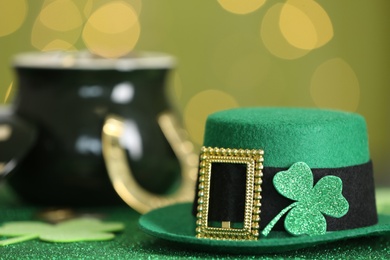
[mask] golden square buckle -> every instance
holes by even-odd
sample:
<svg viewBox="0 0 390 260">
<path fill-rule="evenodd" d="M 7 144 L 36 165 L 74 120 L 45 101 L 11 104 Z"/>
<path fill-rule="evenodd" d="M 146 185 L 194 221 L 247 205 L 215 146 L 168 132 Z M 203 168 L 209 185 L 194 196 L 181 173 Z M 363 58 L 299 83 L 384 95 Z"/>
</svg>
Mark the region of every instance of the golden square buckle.
<svg viewBox="0 0 390 260">
<path fill-rule="evenodd" d="M 263 161 L 263 150 L 249 150 L 224 148 L 202 147 L 200 157 L 199 183 L 197 217 L 196 237 L 201 238 L 228 240 L 257 240 L 259 236 L 259 226 L 261 207 L 261 192 Z M 210 194 L 210 188 L 212 184 L 210 182 L 213 171 L 212 163 L 242 164 L 246 164 L 246 178 L 245 205 L 244 220 L 242 224 L 242 228 L 236 228 L 231 226 L 229 221 L 222 221 L 221 227 L 211 226 L 208 218 Z"/>
</svg>

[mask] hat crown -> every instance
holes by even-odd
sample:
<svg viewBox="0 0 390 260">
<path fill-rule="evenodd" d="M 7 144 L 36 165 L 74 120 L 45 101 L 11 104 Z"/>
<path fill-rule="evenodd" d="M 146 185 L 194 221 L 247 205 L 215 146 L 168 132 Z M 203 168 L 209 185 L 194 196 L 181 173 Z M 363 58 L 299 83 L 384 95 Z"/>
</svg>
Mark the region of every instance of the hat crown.
<svg viewBox="0 0 390 260">
<path fill-rule="evenodd" d="M 204 146 L 232 148 L 257 149 L 264 149 L 264 167 L 288 167 L 299 161 L 304 161 L 312 168 L 330 168 L 343 167 L 367 163 L 370 159 L 366 122 L 363 117 L 358 114 L 331 110 L 296 108 L 239 108 L 214 113 L 207 118 L 204 141 Z"/>
</svg>

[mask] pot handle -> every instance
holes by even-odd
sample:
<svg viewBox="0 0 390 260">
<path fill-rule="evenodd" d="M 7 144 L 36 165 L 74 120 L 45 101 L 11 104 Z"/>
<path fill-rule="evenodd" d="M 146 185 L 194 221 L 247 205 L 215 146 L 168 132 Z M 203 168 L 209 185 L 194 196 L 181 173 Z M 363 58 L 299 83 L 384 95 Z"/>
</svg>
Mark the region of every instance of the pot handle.
<svg viewBox="0 0 390 260">
<path fill-rule="evenodd" d="M 26 155 L 35 143 L 37 136 L 37 130 L 35 126 L 16 115 L 14 115 L 11 107 L 0 107 L 0 180 L 11 174 Z"/>
<path fill-rule="evenodd" d="M 188 202 L 194 200 L 195 185 L 198 168 L 198 157 L 193 151 L 193 145 L 186 137 L 185 132 L 179 126 L 174 115 L 170 112 L 164 112 L 158 116 L 157 121 L 163 133 L 179 161 L 181 168 L 181 184 L 174 193 L 166 195 L 159 195 L 149 192 L 139 185 L 133 176 L 131 168 L 128 163 L 125 150 L 120 144 L 119 138 L 123 134 L 124 128 L 124 119 L 115 115 L 109 115 L 106 119 L 103 127 L 102 136 L 102 146 L 103 154 L 109 176 L 114 188 L 120 197 L 131 207 L 141 213 L 145 213 L 153 209 L 180 202 Z"/>
</svg>

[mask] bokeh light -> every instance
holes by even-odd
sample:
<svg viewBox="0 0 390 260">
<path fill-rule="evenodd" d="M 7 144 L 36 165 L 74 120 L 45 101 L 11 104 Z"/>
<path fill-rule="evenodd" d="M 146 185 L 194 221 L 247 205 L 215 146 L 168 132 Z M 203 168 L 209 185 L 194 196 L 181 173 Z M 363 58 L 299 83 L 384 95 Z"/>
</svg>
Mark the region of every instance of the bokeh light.
<svg viewBox="0 0 390 260">
<path fill-rule="evenodd" d="M 203 136 L 205 124 L 208 115 L 214 112 L 231 108 L 234 108 L 239 106 L 236 100 L 232 96 L 225 92 L 219 90 L 215 90 L 211 89 L 211 90 L 202 91 L 191 98 L 187 104 L 184 110 L 184 120 L 185 126 L 192 140 L 199 145 L 203 145 Z"/>
<path fill-rule="evenodd" d="M 127 0 L 126 2 L 132 6 L 134 10 L 138 15 L 138 17 L 141 13 L 142 7 L 142 0 Z"/>
<path fill-rule="evenodd" d="M 138 22 L 138 17 L 135 13 L 133 9 L 130 5 L 125 5 L 124 2 L 114 2 L 116 3 L 108 4 L 99 9 L 94 13 L 91 16 L 88 20 L 88 23 L 97 30 L 109 34 L 116 34 L 124 32 L 130 28 L 136 23 Z"/>
<path fill-rule="evenodd" d="M 85 18 L 89 18 L 92 14 L 95 11 L 110 1 L 105 1 L 87 0 L 83 0 L 85 1 L 83 5 L 80 8 L 83 12 Z M 142 0 L 125 0 L 126 3 L 132 6 L 132 7 L 139 17 L 140 13 L 141 15 L 142 5 Z"/>
<path fill-rule="evenodd" d="M 85 17 L 89 17 L 92 13 L 94 5 L 94 0 L 87 0 L 87 1 L 84 6 L 83 11 L 83 13 Z"/>
<path fill-rule="evenodd" d="M 263 6 L 266 1 L 267 0 L 239 0 L 241 1 L 233 0 L 218 0 L 218 3 L 226 10 L 232 13 L 237 14 L 247 14 L 255 11 L 261 7 L 262 6 Z"/>
<path fill-rule="evenodd" d="M 57 50 L 63 50 L 72 49 L 72 47 L 77 41 L 80 37 L 82 29 L 82 27 L 77 28 L 73 30 L 63 32 L 59 31 L 55 31 L 49 28 L 43 24 L 38 16 L 33 26 L 31 33 L 31 44 L 36 48 L 41 51 L 51 49 L 55 45 L 58 47 L 64 47 Z"/>
<path fill-rule="evenodd" d="M 261 35 L 263 43 L 268 50 L 274 55 L 280 58 L 287 59 L 296 59 L 302 57 L 311 51 L 324 45 L 330 41 L 333 37 L 333 28 L 332 23 L 327 13 L 319 4 L 312 0 L 289 0 L 283 4 L 276 4 L 268 10 L 263 19 L 261 26 Z"/>
<path fill-rule="evenodd" d="M 43 8 L 39 16 L 39 18 L 42 24 L 52 30 L 59 31 L 67 31 L 75 29 L 81 26 L 83 22 L 81 14 L 77 6 L 70 0 L 55 0 L 50 3 Z"/>
<path fill-rule="evenodd" d="M 310 50 L 315 48 L 317 41 L 317 34 L 316 29 L 309 17 L 305 13 L 299 9 L 289 4 L 285 4 L 281 10 L 279 26 L 282 34 L 291 45 L 298 48 Z"/>
<path fill-rule="evenodd" d="M 280 29 L 283 35 L 290 44 L 298 48 L 311 50 L 322 46 L 331 40 L 333 36 L 333 28 L 331 20 L 326 12 L 316 1 L 310 0 L 288 0 L 283 6 L 280 15 L 280 19 L 279 23 Z"/>
<path fill-rule="evenodd" d="M 73 51 L 77 50 L 74 46 L 74 45 L 70 43 L 60 39 L 56 39 L 49 43 L 40 50 L 44 51 L 48 51 L 65 50 L 73 50 Z"/>
<path fill-rule="evenodd" d="M 334 58 L 325 62 L 318 67 L 312 76 L 310 90 L 313 101 L 319 108 L 328 108 L 339 109 L 349 111 L 356 111 L 359 104 L 360 94 L 360 88 L 358 79 L 352 68 L 342 58 Z"/>
<path fill-rule="evenodd" d="M 74 2 L 70 0 L 56 0 L 52 1 L 45 1 L 41 11 L 38 15 L 33 25 L 31 33 L 31 44 L 40 51 L 63 50 L 75 50 L 74 46 L 80 37 L 84 21 L 81 12 Z"/>
<path fill-rule="evenodd" d="M 135 46 L 139 38 L 141 30 L 137 14 L 132 6 L 123 1 L 113 1 L 104 5 L 91 14 L 84 28 L 82 35 L 85 44 L 90 51 L 103 57 L 110 58 L 116 58 L 128 54 Z"/>
<path fill-rule="evenodd" d="M 269 52 L 278 57 L 284 59 L 296 59 L 304 56 L 311 51 L 308 50 L 297 48 L 291 45 L 282 34 L 279 25 L 280 15 L 283 8 L 285 4 L 276 4 L 270 8 L 264 16 L 262 21 L 260 30 L 262 42 Z"/>
<path fill-rule="evenodd" d="M 6 1 L 2 0 L 4 1 L 0 1 L 0 37 L 8 35 L 18 30 L 25 20 L 26 18 L 28 7 L 26 0 L 18 0 Z"/>
</svg>

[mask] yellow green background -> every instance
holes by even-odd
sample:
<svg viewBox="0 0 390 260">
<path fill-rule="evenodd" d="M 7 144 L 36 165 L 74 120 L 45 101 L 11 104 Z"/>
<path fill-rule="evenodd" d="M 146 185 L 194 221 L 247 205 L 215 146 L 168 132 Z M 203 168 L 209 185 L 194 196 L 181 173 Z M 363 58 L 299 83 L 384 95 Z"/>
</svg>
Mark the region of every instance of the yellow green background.
<svg viewBox="0 0 390 260">
<path fill-rule="evenodd" d="M 15 54 L 28 51 L 71 50 L 88 49 L 102 56 L 114 58 L 134 50 L 143 50 L 167 52 L 177 57 L 178 63 L 167 85 L 172 102 L 182 116 L 184 125 L 198 148 L 202 142 L 204 122 L 207 115 L 217 110 L 241 106 L 291 106 L 331 108 L 357 112 L 365 116 L 368 125 L 371 154 L 374 162 L 376 182 L 380 185 L 390 184 L 390 104 L 388 100 L 390 93 L 390 51 L 390 15 L 390 0 L 359 1 L 353 0 L 199 0 L 193 1 L 169 0 L 5 0 L 0 2 L 0 103 L 11 104 L 18 86 L 9 63 Z"/>
</svg>

